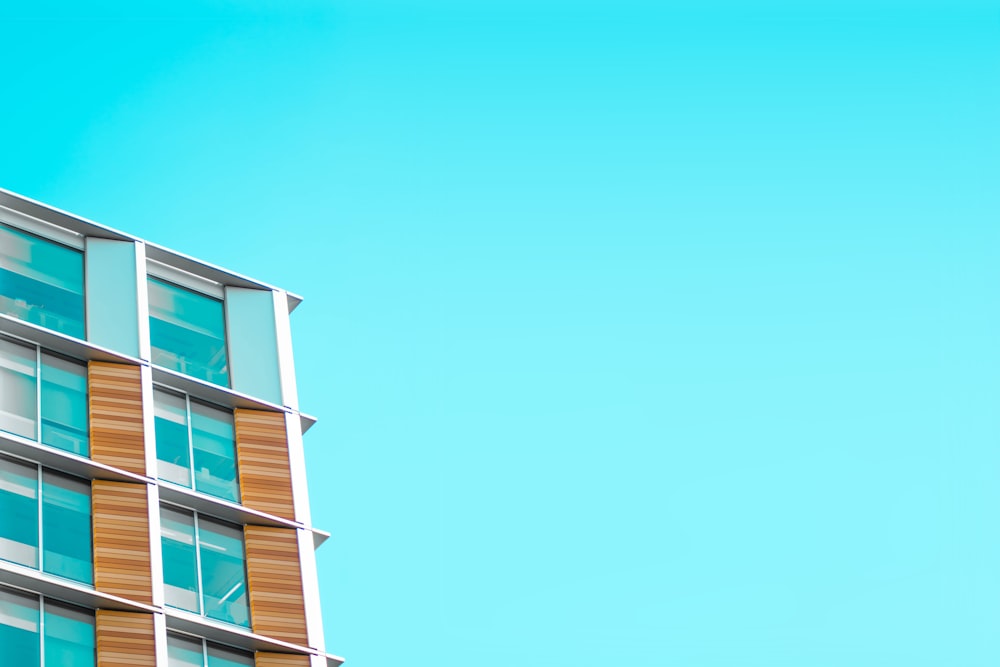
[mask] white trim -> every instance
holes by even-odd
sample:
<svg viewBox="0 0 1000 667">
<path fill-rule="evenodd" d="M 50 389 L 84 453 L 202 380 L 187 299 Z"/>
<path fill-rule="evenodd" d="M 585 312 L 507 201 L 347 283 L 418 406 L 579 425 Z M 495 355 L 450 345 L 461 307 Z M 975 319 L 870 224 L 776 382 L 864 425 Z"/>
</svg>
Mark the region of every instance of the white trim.
<svg viewBox="0 0 1000 667">
<path fill-rule="evenodd" d="M 153 614 L 155 659 L 157 665 L 165 666 L 169 664 L 169 658 L 167 636 L 166 615 L 159 610 L 157 613 Z"/>
<path fill-rule="evenodd" d="M 284 406 L 298 411 L 299 406 L 297 388 L 287 293 L 276 289 L 273 293 L 275 329 L 282 400 Z"/>
<path fill-rule="evenodd" d="M 154 484 L 147 484 L 148 517 L 150 541 L 150 565 L 152 580 L 152 602 L 155 607 L 165 607 L 165 596 L 164 567 L 162 549 L 162 529 L 160 519 L 160 506 L 158 485 Z"/>
<path fill-rule="evenodd" d="M 145 472 L 146 476 L 155 479 L 157 475 L 157 464 L 155 440 L 155 409 L 151 368 L 147 365 L 139 365 L 140 375 L 144 442 Z"/>
<path fill-rule="evenodd" d="M 151 350 L 149 316 L 146 249 L 144 243 L 140 241 L 135 242 L 137 296 L 138 300 L 137 307 L 139 342 L 139 354 L 140 358 L 147 361 L 151 360 Z"/>
<path fill-rule="evenodd" d="M 217 282 L 146 257 L 146 264 L 147 276 L 157 278 L 220 300 L 224 300 L 224 286 Z"/>
<path fill-rule="evenodd" d="M 85 237 L 81 234 L 32 217 L 4 206 L 0 204 L 0 222 L 14 228 L 78 250 L 83 251 L 85 244 Z"/>
<path fill-rule="evenodd" d="M 307 526 L 312 526 L 308 489 L 305 457 L 301 425 L 298 415 L 285 412 L 285 425 L 292 491 L 292 497 L 295 516 L 296 521 Z"/>
<path fill-rule="evenodd" d="M 313 536 L 307 531 L 300 528 L 297 532 L 297 538 L 305 613 L 306 628 L 309 646 L 323 652 L 325 651 L 325 642 L 319 590 L 319 584 Z"/>
</svg>

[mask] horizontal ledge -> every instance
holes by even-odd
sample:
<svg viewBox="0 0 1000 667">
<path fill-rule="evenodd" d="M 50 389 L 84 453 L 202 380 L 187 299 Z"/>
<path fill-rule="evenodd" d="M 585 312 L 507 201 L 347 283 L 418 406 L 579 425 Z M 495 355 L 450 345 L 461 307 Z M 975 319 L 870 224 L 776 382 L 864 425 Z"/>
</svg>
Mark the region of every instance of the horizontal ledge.
<svg viewBox="0 0 1000 667">
<path fill-rule="evenodd" d="M 0 431 L 0 451 L 41 465 L 45 468 L 65 472 L 82 478 L 141 483 L 151 483 L 156 482 L 152 478 L 125 471 L 105 464 L 16 435 Z"/>
<path fill-rule="evenodd" d="M 144 363 L 139 359 L 104 348 L 84 340 L 69 336 L 5 314 L 0 313 L 0 332 L 30 344 L 41 346 L 44 350 L 57 352 L 82 361 L 98 361 L 139 365 Z"/>
<path fill-rule="evenodd" d="M 171 607 L 165 607 L 163 611 L 166 617 L 167 628 L 205 637 L 210 640 L 249 650 L 299 654 L 300 655 L 320 655 L 318 650 L 258 634 L 249 629 L 219 621 Z"/>
<path fill-rule="evenodd" d="M 102 592 L 70 580 L 56 577 L 31 568 L 0 560 L 0 584 L 6 584 L 23 590 L 41 594 L 46 597 L 74 604 L 91 609 L 104 609 L 150 613 L 158 611 L 154 607 Z"/>
</svg>

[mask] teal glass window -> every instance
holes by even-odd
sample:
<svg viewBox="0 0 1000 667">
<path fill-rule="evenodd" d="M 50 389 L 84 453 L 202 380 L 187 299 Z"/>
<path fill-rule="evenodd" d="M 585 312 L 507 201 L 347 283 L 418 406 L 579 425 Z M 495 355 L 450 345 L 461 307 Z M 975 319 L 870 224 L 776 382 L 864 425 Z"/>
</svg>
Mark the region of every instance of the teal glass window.
<svg viewBox="0 0 1000 667">
<path fill-rule="evenodd" d="M 83 456 L 89 456 L 87 372 L 84 365 L 42 352 L 36 347 L 0 338 L 0 429 L 38 442 Z M 41 413 L 41 429 L 37 427 Z"/>
<path fill-rule="evenodd" d="M 252 654 L 221 646 L 200 638 L 179 635 L 174 633 L 168 633 L 168 667 L 253 667 L 254 661 Z"/>
<path fill-rule="evenodd" d="M 39 539 L 38 466 L 0 456 L 0 559 L 37 569 L 39 565 Z"/>
<path fill-rule="evenodd" d="M 4 339 L 0 339 L 0 430 L 32 439 L 36 439 L 37 405 L 37 349 L 32 346 L 23 345 Z"/>
<path fill-rule="evenodd" d="M 249 628 L 249 609 L 247 599 L 245 557 L 243 534 L 241 528 L 203 517 L 195 512 L 169 507 L 161 507 L 161 535 L 166 601 L 168 605 Z"/>
<path fill-rule="evenodd" d="M 44 643 L 45 667 L 92 667 L 95 663 L 95 642 L 94 615 L 88 611 L 50 602 L 44 599 Z"/>
<path fill-rule="evenodd" d="M 0 587 L 0 665 L 7 667 L 29 667 L 40 665 L 47 667 L 95 667 L 95 647 L 94 614 L 89 611 L 54 602 L 46 598 Z"/>
<path fill-rule="evenodd" d="M 43 571 L 87 584 L 93 584 L 91 505 L 91 485 L 85 481 L 44 470 L 42 477 L 42 517 Z"/>
<path fill-rule="evenodd" d="M 217 497 L 234 502 L 240 501 L 237 471 L 234 419 L 231 411 L 213 407 L 191 400 L 188 396 L 176 394 L 160 389 L 154 389 L 155 431 L 159 478 Z"/>
<path fill-rule="evenodd" d="M 86 481 L 45 470 L 36 465 L 0 456 L 0 559 L 6 560 L 89 585 L 93 583 L 91 511 L 91 487 Z"/>
<path fill-rule="evenodd" d="M 0 587 L 0 644 L 4 665 L 17 666 L 28 666 L 39 665 L 41 656 L 40 629 L 40 602 L 39 597 Z"/>
<path fill-rule="evenodd" d="M 161 542 L 166 600 L 167 605 L 201 614 L 199 590 L 199 570 L 194 515 L 188 512 L 161 507 Z"/>
<path fill-rule="evenodd" d="M 84 260 L 82 252 L 0 224 L 0 312 L 78 338 L 84 338 Z"/>
<path fill-rule="evenodd" d="M 150 332 L 153 363 L 219 385 L 229 387 L 229 374 L 225 334 L 225 317 L 223 301 L 153 278 L 148 278 L 148 292 L 150 316 Z"/>
<path fill-rule="evenodd" d="M 41 443 L 83 456 L 89 456 L 87 379 L 86 366 L 43 353 L 41 357 Z"/>
</svg>

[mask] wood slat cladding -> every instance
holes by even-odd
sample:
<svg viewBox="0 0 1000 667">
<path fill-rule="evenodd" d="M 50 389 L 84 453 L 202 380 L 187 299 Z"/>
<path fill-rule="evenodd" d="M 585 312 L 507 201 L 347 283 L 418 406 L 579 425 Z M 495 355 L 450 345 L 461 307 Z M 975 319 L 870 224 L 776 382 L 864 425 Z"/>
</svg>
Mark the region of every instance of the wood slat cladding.
<svg viewBox="0 0 1000 667">
<path fill-rule="evenodd" d="M 278 653 L 257 652 L 255 656 L 255 667 L 310 667 L 310 660 L 309 656 L 301 655 Z"/>
<path fill-rule="evenodd" d="M 245 539 L 248 586 L 252 624 L 254 632 L 300 645 L 308 645 L 303 592 L 298 549 L 297 531 L 293 529 L 258 526 L 245 526 Z"/>
<path fill-rule="evenodd" d="M 100 610 L 96 612 L 97 667 L 112 667 L 116 665 L 131 667 L 156 667 L 156 661 L 153 614 Z"/>
<path fill-rule="evenodd" d="M 95 587 L 98 591 L 119 596 L 143 603 L 152 604 L 152 581 L 150 561 L 150 535 L 147 488 L 145 484 L 93 480 L 92 485 L 92 502 L 94 549 L 94 571 Z"/>
<path fill-rule="evenodd" d="M 91 459 L 131 472 L 145 476 L 146 472 L 142 395 L 140 372 L 139 366 L 123 364 L 91 361 L 88 366 Z"/>
<path fill-rule="evenodd" d="M 291 520 L 295 520 L 284 413 L 245 409 L 236 409 L 234 414 L 237 449 L 237 459 L 242 502 L 247 507 Z"/>
</svg>

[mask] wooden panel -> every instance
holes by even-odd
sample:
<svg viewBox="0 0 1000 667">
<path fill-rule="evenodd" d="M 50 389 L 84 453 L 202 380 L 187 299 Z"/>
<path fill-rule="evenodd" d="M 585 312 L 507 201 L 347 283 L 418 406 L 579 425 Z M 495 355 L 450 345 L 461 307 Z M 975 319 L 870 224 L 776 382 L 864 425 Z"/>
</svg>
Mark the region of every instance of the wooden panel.
<svg viewBox="0 0 1000 667">
<path fill-rule="evenodd" d="M 242 501 L 245 506 L 291 520 L 295 520 L 284 413 L 242 409 L 238 409 L 234 412 L 239 477 Z"/>
<path fill-rule="evenodd" d="M 111 667 L 117 665 L 132 667 L 156 667 L 153 614 L 113 611 L 98 609 L 96 615 L 97 667 Z"/>
<path fill-rule="evenodd" d="M 93 480 L 92 487 L 94 549 L 94 568 L 95 588 L 99 591 L 127 598 L 141 603 L 152 604 L 152 588 L 150 558 L 150 535 L 147 488 L 145 484 Z"/>
<path fill-rule="evenodd" d="M 88 368 L 91 459 L 137 474 L 146 475 L 143 414 L 140 368 L 133 365 L 90 361 Z"/>
<path fill-rule="evenodd" d="M 310 656 L 302 655 L 275 653 L 257 652 L 255 658 L 255 667 L 310 667 Z"/>
<path fill-rule="evenodd" d="M 245 526 L 245 533 L 248 585 L 252 624 L 254 632 L 300 645 L 307 645 L 304 601 L 298 551 L 297 531 L 293 529 L 258 526 Z"/>
</svg>

